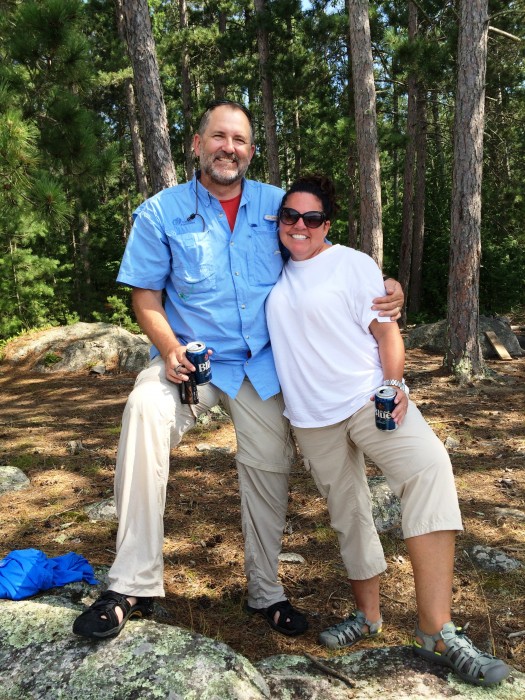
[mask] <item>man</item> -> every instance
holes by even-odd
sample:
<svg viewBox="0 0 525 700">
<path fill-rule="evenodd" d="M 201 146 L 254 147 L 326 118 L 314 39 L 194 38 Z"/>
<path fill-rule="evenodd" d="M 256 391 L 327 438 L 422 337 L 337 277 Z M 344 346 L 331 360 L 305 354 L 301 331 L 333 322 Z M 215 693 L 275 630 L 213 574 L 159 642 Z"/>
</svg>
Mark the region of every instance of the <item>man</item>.
<svg viewBox="0 0 525 700">
<path fill-rule="evenodd" d="M 119 521 L 116 558 L 109 572 L 109 589 L 74 622 L 73 631 L 84 637 L 103 638 L 117 635 L 130 617 L 150 614 L 153 596 L 163 596 L 163 520 L 170 450 L 195 423 L 196 417 L 221 401 L 232 418 L 237 435 L 237 463 L 241 501 L 249 611 L 263 615 L 275 630 L 292 637 L 307 630 L 306 617 L 291 606 L 278 579 L 278 560 L 288 501 L 288 474 L 295 450 L 288 422 L 282 417 L 283 405 L 268 336 L 264 309 L 265 299 L 279 276 L 282 265 L 276 223 L 283 190 L 243 178 L 255 151 L 250 113 L 241 105 L 227 100 L 211 104 L 203 117 L 193 143 L 202 171 L 191 182 L 164 190 L 139 206 L 117 280 L 132 287 L 133 306 L 138 322 L 153 344 L 151 365 L 140 373 L 125 408 L 117 458 L 115 492 Z M 198 387 L 199 405 L 181 404 L 178 385 L 188 380 L 188 373 L 195 369 L 186 357 L 185 346 L 193 340 L 203 340 L 212 351 L 212 383 Z M 375 300 L 384 313 L 397 317 L 404 298 L 398 284 L 390 282 L 392 296 Z"/>
</svg>

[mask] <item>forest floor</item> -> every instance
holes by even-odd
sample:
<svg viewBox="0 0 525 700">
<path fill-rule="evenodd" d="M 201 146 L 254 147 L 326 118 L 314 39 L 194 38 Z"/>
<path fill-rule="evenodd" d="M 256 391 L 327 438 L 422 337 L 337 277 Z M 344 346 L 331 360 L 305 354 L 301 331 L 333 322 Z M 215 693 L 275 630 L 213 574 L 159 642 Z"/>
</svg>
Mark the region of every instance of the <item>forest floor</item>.
<svg viewBox="0 0 525 700">
<path fill-rule="evenodd" d="M 273 633 L 262 618 L 244 613 L 245 585 L 239 503 L 234 457 L 235 439 L 231 424 L 215 422 L 192 430 L 172 453 L 165 522 L 165 573 L 167 622 L 223 641 L 253 661 L 276 654 L 311 653 L 322 657 L 346 652 L 330 652 L 316 644 L 319 631 L 352 611 L 352 601 L 324 502 L 298 460 L 291 478 L 288 523 L 282 551 L 302 554 L 306 564 L 281 563 L 280 574 L 292 603 L 309 613 L 310 629 L 303 637 L 292 639 Z M 454 619 L 458 623 L 469 623 L 468 633 L 478 646 L 495 652 L 521 671 L 525 671 L 525 635 L 511 635 L 525 630 L 525 575 L 519 569 L 508 573 L 488 573 L 475 568 L 467 552 L 475 543 L 497 548 L 525 564 L 525 520 L 500 514 L 502 508 L 525 511 L 525 358 L 487 362 L 494 373 L 490 378 L 462 389 L 441 371 L 441 357 L 417 350 L 407 352 L 407 380 L 416 403 L 441 439 L 454 438 L 458 445 L 451 452 L 466 530 L 457 540 L 453 602 Z M 52 557 L 74 550 L 95 565 L 110 565 L 114 555 L 116 523 L 90 522 L 82 508 L 112 496 L 115 456 L 122 410 L 134 378 L 128 374 L 38 374 L 5 363 L 0 365 L 0 464 L 20 467 L 31 480 L 32 488 L 0 496 L 0 556 L 14 549 L 36 547 Z M 389 567 L 381 582 L 384 635 L 361 645 L 376 646 L 407 644 L 411 639 L 416 616 L 410 563 L 403 542 L 388 534 L 381 536 Z M 199 452 L 196 447 L 204 442 L 233 449 L 231 453 Z M 69 443 L 81 441 L 83 449 L 73 454 Z"/>
</svg>

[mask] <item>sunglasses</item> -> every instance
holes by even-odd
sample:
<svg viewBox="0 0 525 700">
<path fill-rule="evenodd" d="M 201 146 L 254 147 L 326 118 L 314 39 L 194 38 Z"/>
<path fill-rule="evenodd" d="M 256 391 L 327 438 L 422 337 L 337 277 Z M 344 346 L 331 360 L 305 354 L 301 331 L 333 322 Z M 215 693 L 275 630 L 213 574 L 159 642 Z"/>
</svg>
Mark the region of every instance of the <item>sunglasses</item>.
<svg viewBox="0 0 525 700">
<path fill-rule="evenodd" d="M 301 214 L 294 209 L 285 207 L 280 210 L 279 214 L 279 218 L 282 223 L 288 225 L 293 225 L 297 223 L 300 218 L 302 218 L 305 226 L 311 229 L 319 228 L 327 219 L 325 212 L 315 211 L 311 211 Z"/>
</svg>

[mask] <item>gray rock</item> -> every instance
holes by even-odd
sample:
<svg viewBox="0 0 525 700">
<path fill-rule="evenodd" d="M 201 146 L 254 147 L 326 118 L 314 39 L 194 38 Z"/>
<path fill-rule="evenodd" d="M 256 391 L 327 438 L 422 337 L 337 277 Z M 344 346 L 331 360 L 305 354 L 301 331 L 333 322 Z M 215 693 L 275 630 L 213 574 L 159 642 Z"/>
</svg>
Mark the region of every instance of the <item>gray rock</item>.
<svg viewBox="0 0 525 700">
<path fill-rule="evenodd" d="M 301 555 L 297 553 L 289 552 L 281 552 L 279 555 L 279 561 L 286 563 L 302 564 L 306 563 L 305 558 Z"/>
<path fill-rule="evenodd" d="M 352 687 L 320 670 L 310 659 L 299 656 L 274 656 L 256 663 L 256 667 L 266 679 L 270 688 L 272 700 L 379 700 L 441 700 L 445 698 L 456 697 L 471 700 L 486 700 L 489 692 L 491 700 L 522 700 L 525 692 L 525 675 L 514 671 L 512 678 L 489 690 L 465 684 L 446 669 L 426 662 L 415 656 L 410 647 L 400 647 L 367 649 L 343 656 L 319 660 L 325 665 L 346 676 L 353 683 Z"/>
<path fill-rule="evenodd" d="M 236 451 L 231 447 L 227 446 L 224 447 L 209 443 L 198 443 L 195 448 L 199 452 L 209 452 L 218 454 L 223 455 L 227 455 L 232 454 Z"/>
<path fill-rule="evenodd" d="M 43 597 L 37 601 L 0 601 L 0 626 L 2 633 L 0 644 L 0 667 L 3 671 L 0 700 L 83 700 L 90 697 L 99 700 L 121 700 L 165 698 L 194 700 L 260 700 L 270 698 L 268 687 L 260 673 L 243 657 L 224 644 L 178 628 L 149 621 L 129 623 L 116 639 L 95 643 L 74 636 L 71 631 L 72 623 L 80 610 L 57 604 L 57 599 Z"/>
<path fill-rule="evenodd" d="M 388 485 L 385 477 L 372 477 L 368 479 L 369 486 L 372 497 L 372 513 L 376 528 L 379 533 L 391 532 L 395 536 L 402 537 L 401 528 L 401 504 L 399 499 L 392 491 Z"/>
<path fill-rule="evenodd" d="M 104 521 L 112 521 L 117 519 L 116 507 L 114 497 L 88 506 L 84 509 L 91 522 Z"/>
<path fill-rule="evenodd" d="M 30 481 L 26 475 L 18 468 L 11 466 L 0 466 L 0 494 L 29 488 L 30 484 Z"/>
<path fill-rule="evenodd" d="M 409 647 L 365 649 L 352 654 L 319 659 L 324 665 L 351 679 L 353 687 L 329 674 L 306 656 L 273 656 L 253 664 L 224 644 L 180 628 L 149 620 L 129 622 L 117 638 L 96 643 L 74 636 L 71 631 L 72 622 L 83 607 L 78 603 L 89 604 L 105 586 L 105 571 L 95 568 L 95 574 L 102 584 L 95 586 L 77 583 L 55 589 L 36 599 L 21 601 L 0 601 L 0 700 L 149 700 L 155 698 L 174 700 L 343 700 L 350 699 L 417 700 L 459 697 L 469 700 L 486 699 L 487 690 L 464 684 L 447 670 L 414 657 Z M 490 691 L 491 700 L 521 700 L 525 695 L 525 675 L 515 671 L 507 681 Z"/>
<path fill-rule="evenodd" d="M 508 319 L 501 317 L 492 318 L 480 316 L 480 340 L 483 357 L 488 358 L 498 358 L 497 354 L 485 336 L 485 330 L 493 330 L 512 357 L 521 357 L 524 353 L 516 335 L 512 330 Z M 416 348 L 422 348 L 440 354 L 444 354 L 446 350 L 446 320 L 435 323 L 422 325 L 410 330 L 405 339 L 405 345 L 407 349 Z"/>
<path fill-rule="evenodd" d="M 500 508 L 496 507 L 495 510 L 496 515 L 499 517 L 511 518 L 519 520 L 525 520 L 525 512 L 521 511 L 517 509 L 509 508 Z"/>
<path fill-rule="evenodd" d="M 33 369 L 40 372 L 75 371 L 92 371 L 98 367 L 113 367 L 121 371 L 137 372 L 144 368 L 149 361 L 149 342 L 145 336 L 132 334 L 120 327 L 105 323 L 77 323 L 70 326 L 60 327 L 38 332 L 15 340 L 6 347 L 5 359 L 12 363 L 30 361 Z"/>
<path fill-rule="evenodd" d="M 519 561 L 506 555 L 503 551 L 480 545 L 474 545 L 468 552 L 469 556 L 478 567 L 486 571 L 503 572 L 511 571 L 521 567 L 523 565 Z"/>
</svg>

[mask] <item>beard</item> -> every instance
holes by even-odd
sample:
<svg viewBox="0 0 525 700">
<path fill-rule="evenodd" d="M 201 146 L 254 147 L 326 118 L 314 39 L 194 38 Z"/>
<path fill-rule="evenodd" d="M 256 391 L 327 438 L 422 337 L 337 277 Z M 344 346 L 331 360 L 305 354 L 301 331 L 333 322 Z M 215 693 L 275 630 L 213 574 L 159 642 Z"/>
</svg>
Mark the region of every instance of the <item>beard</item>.
<svg viewBox="0 0 525 700">
<path fill-rule="evenodd" d="M 234 154 L 229 154 L 222 152 L 211 154 L 201 154 L 200 161 L 201 170 L 209 177 L 212 182 L 219 185 L 230 185 L 242 179 L 247 171 L 250 162 L 248 158 L 240 158 Z M 225 170 L 221 168 L 221 159 L 225 159 L 231 163 L 235 163 L 236 169 Z"/>
</svg>

